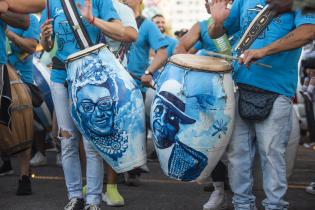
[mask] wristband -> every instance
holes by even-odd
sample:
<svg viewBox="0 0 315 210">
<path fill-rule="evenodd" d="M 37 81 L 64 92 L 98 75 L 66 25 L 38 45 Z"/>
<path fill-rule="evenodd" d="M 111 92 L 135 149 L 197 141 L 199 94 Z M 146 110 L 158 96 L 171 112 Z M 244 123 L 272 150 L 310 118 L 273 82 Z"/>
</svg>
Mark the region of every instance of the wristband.
<svg viewBox="0 0 315 210">
<path fill-rule="evenodd" d="M 153 76 L 153 73 L 148 70 L 146 70 L 145 73 L 145 75 L 149 75 Z"/>
</svg>

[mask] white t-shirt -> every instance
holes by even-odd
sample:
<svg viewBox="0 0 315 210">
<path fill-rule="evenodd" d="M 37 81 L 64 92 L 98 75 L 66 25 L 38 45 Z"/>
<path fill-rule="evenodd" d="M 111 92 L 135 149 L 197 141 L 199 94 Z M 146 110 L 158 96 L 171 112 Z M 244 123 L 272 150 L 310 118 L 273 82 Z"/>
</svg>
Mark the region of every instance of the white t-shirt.
<svg viewBox="0 0 315 210">
<path fill-rule="evenodd" d="M 134 13 L 131 8 L 130 8 L 124 4 L 121 3 L 116 0 L 113 0 L 113 5 L 122 22 L 123 26 L 127 27 L 131 27 L 138 31 L 137 24 L 136 22 Z M 108 44 L 114 53 L 118 53 L 116 52 L 120 49 L 121 43 L 122 42 L 114 40 L 108 37 L 106 37 L 107 44 Z M 126 56 L 124 56 L 123 65 L 126 66 L 127 64 L 127 60 Z"/>
</svg>

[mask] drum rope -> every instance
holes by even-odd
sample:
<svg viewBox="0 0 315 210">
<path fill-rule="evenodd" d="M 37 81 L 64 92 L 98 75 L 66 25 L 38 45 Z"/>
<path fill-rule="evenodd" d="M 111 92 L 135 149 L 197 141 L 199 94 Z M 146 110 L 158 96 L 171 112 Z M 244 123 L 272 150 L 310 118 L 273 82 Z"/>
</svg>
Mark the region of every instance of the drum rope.
<svg viewBox="0 0 315 210">
<path fill-rule="evenodd" d="M 31 109 L 34 107 L 31 105 L 28 104 L 24 105 L 19 105 L 13 106 L 11 107 L 11 111 L 22 111 L 27 109 Z"/>
<path fill-rule="evenodd" d="M 20 80 L 14 80 L 10 81 L 11 86 L 12 85 L 17 84 L 24 84 L 22 80 L 18 79 Z"/>
<path fill-rule="evenodd" d="M 188 74 L 189 70 L 185 70 L 185 72 L 183 78 L 182 84 L 183 84 L 180 90 L 180 94 L 184 95 L 185 96 L 186 96 L 185 91 L 184 87 L 185 88 L 186 81 L 185 83 L 186 79 L 186 78 Z"/>
</svg>

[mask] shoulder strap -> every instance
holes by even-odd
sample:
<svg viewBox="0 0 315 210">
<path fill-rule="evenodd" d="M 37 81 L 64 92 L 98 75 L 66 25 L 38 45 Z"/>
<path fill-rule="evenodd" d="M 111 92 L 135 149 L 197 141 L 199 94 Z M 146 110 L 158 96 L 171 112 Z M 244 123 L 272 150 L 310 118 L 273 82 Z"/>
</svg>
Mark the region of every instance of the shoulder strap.
<svg viewBox="0 0 315 210">
<path fill-rule="evenodd" d="M 139 30 L 140 28 L 140 27 L 146 18 L 143 16 L 138 16 L 137 18 L 136 16 L 136 20 L 138 28 Z"/>
<path fill-rule="evenodd" d="M 247 29 L 241 38 L 235 49 L 235 50 L 239 56 L 246 50 L 249 49 L 252 44 L 257 38 L 264 30 L 267 27 L 274 17 L 276 15 L 269 4 L 267 4 L 257 15 L 252 21 Z"/>
<path fill-rule="evenodd" d="M 78 43 L 81 49 L 84 49 L 93 46 L 93 44 L 86 30 L 80 17 L 76 6 L 74 0 L 60 0 L 62 4 L 63 9 L 66 17 L 69 23 L 70 27 L 73 32 Z"/>
</svg>

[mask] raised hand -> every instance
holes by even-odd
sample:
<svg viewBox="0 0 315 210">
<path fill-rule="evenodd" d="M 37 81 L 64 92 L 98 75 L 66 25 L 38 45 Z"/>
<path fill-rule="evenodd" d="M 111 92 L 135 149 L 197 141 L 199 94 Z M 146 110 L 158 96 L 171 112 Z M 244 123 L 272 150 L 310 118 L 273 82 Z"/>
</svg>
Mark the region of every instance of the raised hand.
<svg viewBox="0 0 315 210">
<path fill-rule="evenodd" d="M 212 2 L 210 3 L 208 3 L 213 20 L 218 23 L 223 23 L 229 15 L 230 14 L 230 10 L 227 7 L 228 1 L 224 0 L 212 0 Z"/>
<path fill-rule="evenodd" d="M 0 0 L 0 13 L 4 13 L 8 11 L 9 6 L 7 2 L 4 0 Z"/>
<path fill-rule="evenodd" d="M 147 87 L 152 87 L 152 82 L 153 80 L 151 75 L 144 75 L 141 77 L 141 81 L 142 85 L 146 86 Z"/>
<path fill-rule="evenodd" d="M 47 40 L 51 39 L 51 37 L 53 33 L 53 27 L 51 23 L 52 23 L 53 19 L 47 19 L 41 27 L 41 35 L 42 39 Z"/>
<path fill-rule="evenodd" d="M 266 56 L 266 53 L 265 48 L 261 48 L 263 49 L 250 50 L 246 50 L 240 57 L 239 63 L 241 64 L 245 64 L 247 68 L 249 68 L 252 62 L 253 62 Z"/>
<path fill-rule="evenodd" d="M 90 23 L 93 19 L 92 3 L 92 1 L 90 0 L 84 0 L 84 5 L 81 5 L 79 2 L 77 5 L 83 17 L 89 21 Z"/>
</svg>

